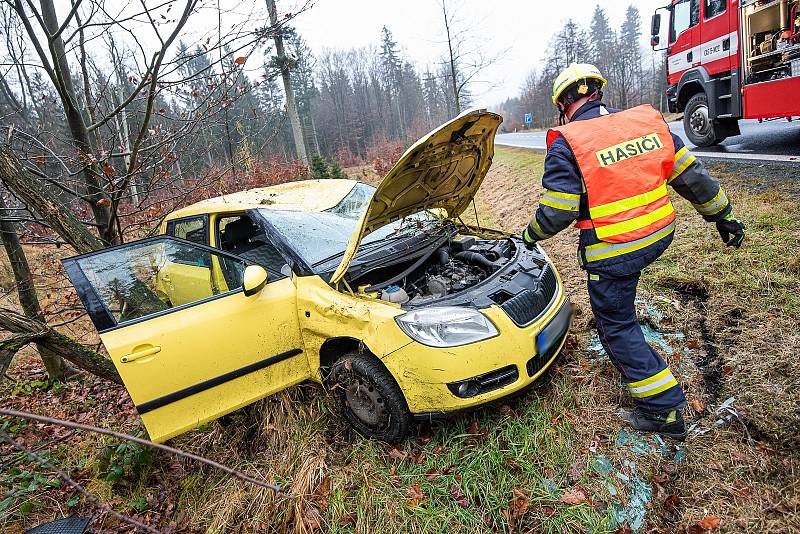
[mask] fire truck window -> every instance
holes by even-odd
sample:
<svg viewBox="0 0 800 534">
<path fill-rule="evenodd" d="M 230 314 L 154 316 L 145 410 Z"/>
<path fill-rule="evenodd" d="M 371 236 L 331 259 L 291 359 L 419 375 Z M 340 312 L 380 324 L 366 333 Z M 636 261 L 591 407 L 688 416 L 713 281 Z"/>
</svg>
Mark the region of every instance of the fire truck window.
<svg viewBox="0 0 800 534">
<path fill-rule="evenodd" d="M 726 11 L 726 0 L 704 0 L 705 4 L 704 9 L 704 14 L 705 19 L 711 18 L 721 14 Z"/>
<path fill-rule="evenodd" d="M 699 0 L 682 0 L 674 5 L 671 19 L 670 36 L 670 43 L 674 43 L 682 33 L 691 27 L 697 25 L 700 19 L 700 7 Z"/>
</svg>

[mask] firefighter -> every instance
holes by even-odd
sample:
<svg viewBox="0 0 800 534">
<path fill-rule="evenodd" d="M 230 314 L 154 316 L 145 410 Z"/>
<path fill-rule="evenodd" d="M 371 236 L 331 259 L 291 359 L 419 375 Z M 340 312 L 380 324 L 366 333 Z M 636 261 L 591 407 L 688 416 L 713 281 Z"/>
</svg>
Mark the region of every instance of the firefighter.
<svg viewBox="0 0 800 534">
<path fill-rule="evenodd" d="M 542 200 L 522 235 L 528 247 L 553 236 L 575 222 L 580 231 L 578 256 L 581 266 L 588 274 L 588 291 L 600 341 L 622 378 L 634 401 L 634 410 L 620 410 L 619 414 L 632 428 L 683 440 L 687 435 L 682 413 L 686 400 L 681 387 L 661 356 L 648 345 L 638 322 L 635 307 L 636 289 L 642 270 L 656 260 L 673 241 L 676 215 L 667 190 L 668 185 L 690 202 L 705 220 L 715 223 L 725 245 L 738 248 L 744 239 L 744 225 L 733 217 L 731 203 L 720 185 L 669 129 L 659 112 L 647 105 L 623 111 L 606 108 L 602 102 L 603 90 L 607 81 L 596 67 L 586 64 L 572 64 L 557 77 L 553 90 L 553 102 L 560 112 L 559 127 L 548 131 Z"/>
</svg>

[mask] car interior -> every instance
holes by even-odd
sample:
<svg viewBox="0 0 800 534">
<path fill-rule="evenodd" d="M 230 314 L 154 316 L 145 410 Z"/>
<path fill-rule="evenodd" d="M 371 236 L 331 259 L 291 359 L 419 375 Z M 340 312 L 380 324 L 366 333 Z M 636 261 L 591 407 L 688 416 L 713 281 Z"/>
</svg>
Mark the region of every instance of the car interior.
<svg viewBox="0 0 800 534">
<path fill-rule="evenodd" d="M 285 261 L 278 251 L 268 240 L 265 233 L 245 214 L 221 218 L 218 223 L 219 240 L 221 249 L 251 262 L 262 266 L 269 272 L 271 280 L 284 278 L 287 270 Z"/>
</svg>

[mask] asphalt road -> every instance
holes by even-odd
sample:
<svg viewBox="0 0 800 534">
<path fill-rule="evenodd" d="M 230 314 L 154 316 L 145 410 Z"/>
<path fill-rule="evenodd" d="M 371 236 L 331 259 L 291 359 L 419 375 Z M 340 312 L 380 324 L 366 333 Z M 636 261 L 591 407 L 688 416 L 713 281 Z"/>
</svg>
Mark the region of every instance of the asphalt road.
<svg viewBox="0 0 800 534">
<path fill-rule="evenodd" d="M 708 158 L 731 160 L 752 160 L 786 162 L 800 162 L 800 121 L 790 122 L 783 120 L 760 123 L 756 120 L 741 120 L 740 125 L 742 135 L 730 138 L 717 147 L 698 148 L 689 142 L 685 135 L 682 121 L 669 123 L 670 129 L 683 139 L 684 143 L 696 154 Z M 519 132 L 521 133 L 501 134 L 496 135 L 496 144 L 501 145 L 545 150 L 546 146 L 546 132 Z"/>
</svg>

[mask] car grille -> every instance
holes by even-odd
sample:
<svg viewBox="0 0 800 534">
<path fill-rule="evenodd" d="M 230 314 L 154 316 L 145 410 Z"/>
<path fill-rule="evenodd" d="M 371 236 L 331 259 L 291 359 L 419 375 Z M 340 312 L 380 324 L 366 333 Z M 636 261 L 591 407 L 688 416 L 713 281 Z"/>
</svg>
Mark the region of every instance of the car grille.
<svg viewBox="0 0 800 534">
<path fill-rule="evenodd" d="M 512 320 L 519 326 L 525 326 L 531 323 L 544 312 L 552 300 L 557 290 L 557 280 L 555 272 L 549 265 L 546 265 L 540 278 L 540 287 L 536 289 L 529 289 L 522 292 L 505 302 L 500 306 Z"/>
<path fill-rule="evenodd" d="M 461 398 L 467 398 L 492 391 L 514 383 L 519 378 L 519 373 L 516 365 L 509 365 L 497 370 L 474 377 L 470 379 L 451 383 L 447 383 L 448 387 L 453 394 Z M 459 387 L 465 383 L 468 385 L 467 392 L 463 393 L 459 391 Z"/>
<path fill-rule="evenodd" d="M 567 334 L 566 330 L 563 335 L 555 342 L 545 354 L 541 355 L 537 354 L 527 362 L 526 369 L 529 377 L 532 377 L 538 373 L 551 359 L 560 348 L 564 338 Z"/>
</svg>

